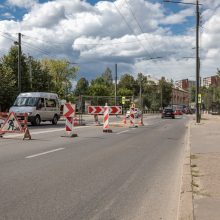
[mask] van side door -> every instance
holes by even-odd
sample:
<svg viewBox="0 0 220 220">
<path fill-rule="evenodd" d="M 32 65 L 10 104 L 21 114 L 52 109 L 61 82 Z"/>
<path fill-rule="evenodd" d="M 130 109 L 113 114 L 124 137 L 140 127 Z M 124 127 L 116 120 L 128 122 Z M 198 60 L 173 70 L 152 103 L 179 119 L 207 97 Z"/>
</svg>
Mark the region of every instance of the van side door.
<svg viewBox="0 0 220 220">
<path fill-rule="evenodd" d="M 57 107 L 56 100 L 54 99 L 46 99 L 46 108 L 47 120 L 52 120 L 54 116 L 57 112 Z"/>
<path fill-rule="evenodd" d="M 36 110 L 35 116 L 36 115 L 38 115 L 36 114 L 40 115 L 40 117 L 42 121 L 46 119 L 45 111 L 46 109 L 45 99 L 44 98 L 40 98 L 37 105 Z"/>
</svg>

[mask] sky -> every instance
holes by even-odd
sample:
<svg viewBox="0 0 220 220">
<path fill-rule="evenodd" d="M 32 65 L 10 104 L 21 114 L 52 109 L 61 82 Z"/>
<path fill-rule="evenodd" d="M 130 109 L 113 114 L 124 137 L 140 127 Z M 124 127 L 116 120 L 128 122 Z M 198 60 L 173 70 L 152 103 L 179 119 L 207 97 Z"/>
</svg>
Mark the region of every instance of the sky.
<svg viewBox="0 0 220 220">
<path fill-rule="evenodd" d="M 21 46 L 24 53 L 37 59 L 47 58 L 58 59 L 68 59 L 71 64 L 80 67 L 80 69 L 77 75 L 77 79 L 84 77 L 90 80 L 103 73 L 108 66 L 111 70 L 114 77 L 116 62 L 118 69 L 118 78 L 125 73 L 132 74 L 135 78 L 140 72 L 146 75 L 150 75 L 158 79 L 163 76 L 170 80 L 177 80 L 186 79 L 195 80 L 196 76 L 195 63 L 195 48 L 196 42 L 195 15 L 196 9 L 194 4 L 186 4 L 166 3 L 161 0 L 110 0 L 108 1 L 88 0 L 0 0 L 0 56 L 6 54 L 17 39 L 18 33 L 22 33 Z M 200 6 L 200 35 L 199 39 L 201 64 L 200 71 L 201 77 L 207 77 L 216 74 L 217 70 L 220 66 L 220 0 L 199 0 Z M 178 0 L 184 3 L 195 3 L 197 0 Z"/>
</svg>

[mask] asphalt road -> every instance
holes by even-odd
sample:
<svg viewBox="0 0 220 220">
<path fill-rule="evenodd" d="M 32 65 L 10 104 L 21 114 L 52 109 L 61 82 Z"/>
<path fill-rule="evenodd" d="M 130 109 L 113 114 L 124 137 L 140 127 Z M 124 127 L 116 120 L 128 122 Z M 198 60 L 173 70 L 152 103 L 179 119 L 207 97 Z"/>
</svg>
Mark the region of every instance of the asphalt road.
<svg viewBox="0 0 220 220">
<path fill-rule="evenodd" d="M 17 136 L 0 139 L 0 219 L 9 220 L 62 220 L 161 220 L 173 220 L 177 218 L 185 141 L 187 118 L 177 119 L 161 119 L 157 117 L 149 117 L 145 122 L 145 126 L 137 128 L 113 128 L 113 133 L 102 133 L 102 127 L 96 126 L 87 126 L 76 128 L 75 132 L 80 136 L 76 138 L 62 137 L 66 135 L 61 127 L 41 126 L 37 129 L 32 129 L 33 140 L 21 140 L 21 137 Z"/>
</svg>

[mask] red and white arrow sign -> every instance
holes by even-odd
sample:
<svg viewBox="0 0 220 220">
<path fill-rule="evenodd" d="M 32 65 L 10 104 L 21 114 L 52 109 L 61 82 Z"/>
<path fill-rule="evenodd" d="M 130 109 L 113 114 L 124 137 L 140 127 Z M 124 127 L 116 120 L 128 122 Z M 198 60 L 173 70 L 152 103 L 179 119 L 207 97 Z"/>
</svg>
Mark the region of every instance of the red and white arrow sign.
<svg viewBox="0 0 220 220">
<path fill-rule="evenodd" d="M 119 115 L 117 114 L 122 114 L 122 107 L 120 106 L 110 106 L 109 109 L 109 114 L 114 114 Z"/>
<path fill-rule="evenodd" d="M 70 117 L 75 117 L 75 103 L 74 105 L 69 103 L 67 103 L 64 105 L 64 109 L 63 113 L 64 117 L 67 117 L 65 118 Z"/>
<path fill-rule="evenodd" d="M 104 114 L 104 106 L 88 106 L 88 114 Z M 120 106 L 109 106 L 109 114 L 122 114 L 122 107 Z"/>
<path fill-rule="evenodd" d="M 88 114 L 104 114 L 104 106 L 88 106 Z"/>
</svg>

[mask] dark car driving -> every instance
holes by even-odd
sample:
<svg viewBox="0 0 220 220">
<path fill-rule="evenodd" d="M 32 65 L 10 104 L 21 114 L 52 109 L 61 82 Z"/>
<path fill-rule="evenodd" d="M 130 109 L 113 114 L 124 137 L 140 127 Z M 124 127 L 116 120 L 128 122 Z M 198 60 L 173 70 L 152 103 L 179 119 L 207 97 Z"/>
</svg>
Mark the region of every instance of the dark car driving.
<svg viewBox="0 0 220 220">
<path fill-rule="evenodd" d="M 164 109 L 163 109 L 162 113 L 161 118 L 170 118 L 174 119 L 175 117 L 175 111 L 171 108 L 166 108 Z"/>
</svg>

